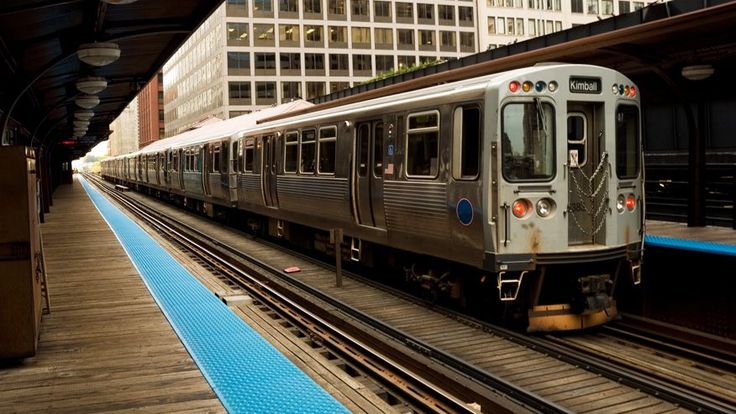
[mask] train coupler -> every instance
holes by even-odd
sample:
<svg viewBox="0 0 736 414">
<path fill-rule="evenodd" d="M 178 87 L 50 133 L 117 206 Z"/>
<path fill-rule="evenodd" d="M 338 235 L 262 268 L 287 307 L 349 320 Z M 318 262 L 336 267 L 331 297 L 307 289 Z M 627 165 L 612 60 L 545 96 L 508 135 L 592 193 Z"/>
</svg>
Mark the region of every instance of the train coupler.
<svg viewBox="0 0 736 414">
<path fill-rule="evenodd" d="M 513 301 L 517 299 L 523 279 L 527 272 L 526 270 L 516 274 L 519 276 L 515 278 L 513 273 L 503 271 L 498 273 L 497 280 L 497 286 L 499 294 L 499 301 Z"/>
<path fill-rule="evenodd" d="M 527 332 L 534 332 L 567 331 L 584 329 L 604 324 L 618 318 L 618 313 L 615 300 L 609 300 L 605 308 L 593 310 L 589 309 L 579 313 L 575 312 L 573 306 L 569 304 L 559 304 L 535 306 L 528 311 L 528 323 Z"/>
</svg>

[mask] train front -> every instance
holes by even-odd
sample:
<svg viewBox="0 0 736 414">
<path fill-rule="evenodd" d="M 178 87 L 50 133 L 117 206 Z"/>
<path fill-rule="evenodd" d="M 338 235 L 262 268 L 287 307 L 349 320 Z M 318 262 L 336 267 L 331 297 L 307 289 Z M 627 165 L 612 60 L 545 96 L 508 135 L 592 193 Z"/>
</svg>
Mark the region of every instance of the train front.
<svg viewBox="0 0 736 414">
<path fill-rule="evenodd" d="M 496 272 L 499 297 L 508 306 L 528 313 L 529 331 L 573 330 L 599 325 L 618 316 L 614 295 L 616 286 L 625 283 L 639 284 L 644 230 L 644 205 L 639 90 L 631 81 L 616 71 L 588 65 L 549 65 L 513 71 L 500 76 L 489 90 L 489 99 L 498 105 L 495 117 L 497 139 L 493 145 L 488 217 L 494 245 L 489 247 L 485 264 Z"/>
</svg>

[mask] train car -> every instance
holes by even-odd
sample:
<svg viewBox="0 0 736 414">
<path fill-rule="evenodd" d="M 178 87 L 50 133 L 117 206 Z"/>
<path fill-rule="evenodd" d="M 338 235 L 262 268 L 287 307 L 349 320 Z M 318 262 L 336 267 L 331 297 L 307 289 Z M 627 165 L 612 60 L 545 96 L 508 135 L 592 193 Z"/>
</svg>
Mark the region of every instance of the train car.
<svg viewBox="0 0 736 414">
<path fill-rule="evenodd" d="M 613 294 L 618 283 L 639 283 L 644 230 L 641 134 L 638 88 L 628 78 L 613 70 L 587 65 L 545 64 L 466 80 L 278 119 L 244 128 L 229 140 L 210 138 L 170 148 L 178 157 L 186 194 L 205 201 L 225 200 L 255 219 L 247 221 L 253 229 L 328 252 L 325 230 L 343 229 L 350 259 L 370 264 L 388 260 L 405 268 L 406 278 L 436 295 L 461 300 L 480 293 L 495 296 L 493 305 L 526 318 L 529 331 L 569 330 L 599 325 L 618 316 Z M 224 190 L 216 196 L 212 189 L 218 187 Z M 140 166 L 140 156 L 132 158 Z"/>
</svg>

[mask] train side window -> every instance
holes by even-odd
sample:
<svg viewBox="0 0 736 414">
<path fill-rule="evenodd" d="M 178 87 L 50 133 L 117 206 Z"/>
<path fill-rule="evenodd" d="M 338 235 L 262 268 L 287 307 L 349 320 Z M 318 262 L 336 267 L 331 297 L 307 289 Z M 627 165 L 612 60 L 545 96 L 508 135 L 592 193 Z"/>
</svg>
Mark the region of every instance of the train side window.
<svg viewBox="0 0 736 414">
<path fill-rule="evenodd" d="M 314 173 L 315 169 L 315 153 L 316 133 L 314 129 L 306 129 L 301 132 L 300 155 L 300 173 Z"/>
<path fill-rule="evenodd" d="M 358 129 L 357 134 L 359 153 L 358 175 L 361 177 L 365 177 L 367 175 L 368 167 L 369 142 L 370 140 L 370 126 L 366 123 L 362 123 Z"/>
<path fill-rule="evenodd" d="M 299 135 L 298 131 L 289 131 L 285 133 L 284 148 L 284 173 L 297 173 Z"/>
<path fill-rule="evenodd" d="M 321 174 L 335 174 L 335 156 L 337 128 L 333 126 L 328 127 L 324 127 L 319 129 L 318 168 L 318 172 Z"/>
<path fill-rule="evenodd" d="M 383 122 L 377 122 L 374 126 L 374 176 L 380 178 L 383 174 L 383 134 L 384 136 Z"/>
<path fill-rule="evenodd" d="M 253 172 L 254 168 L 254 139 L 245 139 L 244 149 L 243 168 L 243 172 Z"/>
<path fill-rule="evenodd" d="M 585 166 L 587 161 L 587 119 L 584 113 L 576 112 L 572 112 L 568 114 L 567 121 L 568 161 L 570 166 L 579 168 Z"/>
<path fill-rule="evenodd" d="M 407 131 L 406 146 L 406 173 L 408 177 L 427 178 L 432 178 L 437 177 L 439 169 L 439 111 L 431 111 L 408 115 L 407 121 L 408 125 Z"/>
<path fill-rule="evenodd" d="M 173 172 L 177 172 L 178 170 L 178 154 L 175 152 L 173 152 L 171 156 L 172 156 L 171 167 L 171 171 Z"/>
<path fill-rule="evenodd" d="M 227 142 L 221 142 L 220 145 L 221 150 L 220 155 L 220 170 L 219 168 L 220 173 L 227 173 L 228 166 L 229 148 L 227 144 Z"/>
<path fill-rule="evenodd" d="M 474 180 L 479 176 L 481 148 L 481 125 L 480 108 L 476 106 L 463 106 L 455 109 L 453 119 L 453 176 L 455 179 L 470 180 Z"/>
<path fill-rule="evenodd" d="M 211 166 L 212 166 L 211 172 L 219 172 L 220 170 L 220 158 L 221 150 L 218 144 L 213 147 L 215 148 L 211 148 L 212 160 Z"/>
</svg>

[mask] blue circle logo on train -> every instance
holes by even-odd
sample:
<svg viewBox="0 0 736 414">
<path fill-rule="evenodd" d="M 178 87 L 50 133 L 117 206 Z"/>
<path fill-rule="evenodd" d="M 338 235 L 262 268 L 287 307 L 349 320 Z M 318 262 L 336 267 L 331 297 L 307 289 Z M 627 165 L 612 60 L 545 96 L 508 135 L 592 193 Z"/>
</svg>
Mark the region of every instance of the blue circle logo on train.
<svg viewBox="0 0 736 414">
<path fill-rule="evenodd" d="M 456 213 L 457 217 L 461 224 L 468 226 L 472 223 L 474 214 L 473 206 L 471 202 L 466 198 L 461 198 L 458 202 L 456 208 Z"/>
</svg>

